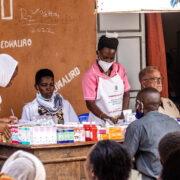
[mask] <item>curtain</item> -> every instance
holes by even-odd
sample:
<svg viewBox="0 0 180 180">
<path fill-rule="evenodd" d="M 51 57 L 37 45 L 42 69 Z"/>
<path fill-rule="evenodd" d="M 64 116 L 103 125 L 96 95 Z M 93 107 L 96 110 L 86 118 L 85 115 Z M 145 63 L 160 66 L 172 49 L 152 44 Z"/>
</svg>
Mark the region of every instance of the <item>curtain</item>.
<svg viewBox="0 0 180 180">
<path fill-rule="evenodd" d="M 161 14 L 159 13 L 150 13 L 145 15 L 146 17 L 146 53 L 147 65 L 152 66 L 157 66 L 161 73 L 163 78 L 164 78 L 163 85 L 163 90 L 161 94 L 162 97 L 168 97 L 168 85 L 167 74 L 166 59 L 166 55 L 164 39 L 162 23 Z"/>
</svg>

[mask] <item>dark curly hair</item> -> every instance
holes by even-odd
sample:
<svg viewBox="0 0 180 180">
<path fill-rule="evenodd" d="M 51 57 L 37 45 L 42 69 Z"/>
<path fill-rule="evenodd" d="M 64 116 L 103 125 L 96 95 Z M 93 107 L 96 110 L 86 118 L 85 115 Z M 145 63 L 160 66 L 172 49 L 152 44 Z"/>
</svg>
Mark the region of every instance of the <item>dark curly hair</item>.
<svg viewBox="0 0 180 180">
<path fill-rule="evenodd" d="M 104 48 L 108 48 L 117 50 L 118 45 L 119 43 L 117 38 L 109 38 L 104 35 L 100 37 L 98 44 L 98 49 L 99 51 L 103 49 Z"/>
<path fill-rule="evenodd" d="M 171 153 L 176 150 L 180 148 L 180 131 L 174 131 L 176 132 L 171 132 L 162 137 L 162 138 L 159 143 L 159 147 L 158 148 L 161 159 L 162 164 L 163 164 Z"/>
<path fill-rule="evenodd" d="M 131 169 L 131 159 L 129 154 L 127 150 L 122 144 L 109 140 L 105 140 L 97 143 L 89 155 L 90 163 L 91 164 L 93 169 L 92 170 L 94 174 L 98 179 L 99 180 L 127 180 L 129 176 Z"/>
<path fill-rule="evenodd" d="M 54 80 L 54 75 L 52 71 L 48 69 L 41 69 L 36 73 L 35 78 L 35 84 L 37 85 L 42 81 L 40 80 L 44 77 L 47 77 L 48 76 L 53 78 Z"/>
<path fill-rule="evenodd" d="M 180 178 L 180 172 L 179 168 L 180 164 L 180 149 L 177 149 L 177 150 L 170 154 L 165 162 L 164 161 L 163 167 L 162 174 L 161 176 L 162 180 L 179 180 Z"/>
</svg>

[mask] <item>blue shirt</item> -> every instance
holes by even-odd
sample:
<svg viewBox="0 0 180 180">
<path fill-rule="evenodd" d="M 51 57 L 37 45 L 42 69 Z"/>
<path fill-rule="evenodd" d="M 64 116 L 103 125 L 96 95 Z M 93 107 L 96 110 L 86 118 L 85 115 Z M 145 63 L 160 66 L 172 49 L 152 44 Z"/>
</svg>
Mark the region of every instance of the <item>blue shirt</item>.
<svg viewBox="0 0 180 180">
<path fill-rule="evenodd" d="M 157 111 L 152 111 L 147 113 L 144 117 L 131 123 L 128 127 L 125 135 L 125 139 L 124 143 L 128 149 L 132 159 L 135 155 L 135 160 L 138 171 L 140 171 L 143 175 L 143 180 L 148 179 L 152 179 L 157 178 L 160 176 L 162 168 L 159 158 L 158 147 L 159 142 L 162 137 L 166 134 L 170 132 L 176 131 L 180 131 L 180 125 L 173 119 L 166 115 L 162 114 Z"/>
</svg>

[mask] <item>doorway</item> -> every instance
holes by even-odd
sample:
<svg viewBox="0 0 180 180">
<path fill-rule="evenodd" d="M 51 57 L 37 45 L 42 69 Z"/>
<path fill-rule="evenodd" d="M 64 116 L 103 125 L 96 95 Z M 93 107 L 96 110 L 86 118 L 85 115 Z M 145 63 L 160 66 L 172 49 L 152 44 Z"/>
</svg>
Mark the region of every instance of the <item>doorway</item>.
<svg viewBox="0 0 180 180">
<path fill-rule="evenodd" d="M 163 25 L 164 37 L 166 52 L 167 67 L 168 79 L 168 86 L 169 98 L 175 103 L 179 110 L 180 110 L 180 13 L 162 13 L 162 21 Z"/>
</svg>

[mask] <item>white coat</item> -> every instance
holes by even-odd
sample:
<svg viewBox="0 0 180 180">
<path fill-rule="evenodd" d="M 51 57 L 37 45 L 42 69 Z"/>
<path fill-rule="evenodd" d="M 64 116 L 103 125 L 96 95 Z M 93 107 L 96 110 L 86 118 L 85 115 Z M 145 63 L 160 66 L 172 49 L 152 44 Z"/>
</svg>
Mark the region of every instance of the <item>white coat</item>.
<svg viewBox="0 0 180 180">
<path fill-rule="evenodd" d="M 34 117 L 39 115 L 38 110 L 38 105 L 39 105 L 36 99 L 33 100 L 33 101 L 25 105 L 23 108 L 22 116 L 20 122 L 21 120 L 24 121 L 32 121 Z M 63 103 L 62 107 L 64 122 L 79 122 L 79 120 L 72 106 L 68 101 L 63 98 L 62 99 L 62 105 Z"/>
</svg>

